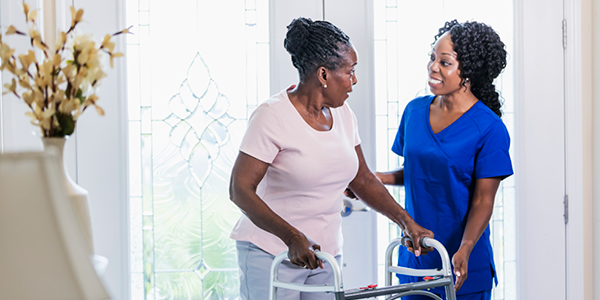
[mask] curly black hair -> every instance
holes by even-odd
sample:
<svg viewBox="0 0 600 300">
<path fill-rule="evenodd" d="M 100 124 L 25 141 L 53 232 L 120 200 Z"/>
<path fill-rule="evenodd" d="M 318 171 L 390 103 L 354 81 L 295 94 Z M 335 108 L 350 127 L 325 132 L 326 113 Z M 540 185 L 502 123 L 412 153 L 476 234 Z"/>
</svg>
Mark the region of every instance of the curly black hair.
<svg viewBox="0 0 600 300">
<path fill-rule="evenodd" d="M 309 18 L 300 17 L 292 21 L 287 27 L 288 30 L 284 42 L 284 47 L 291 56 L 294 67 L 298 70 L 301 82 L 303 82 L 317 69 L 322 66 L 331 70 L 336 70 L 342 62 L 342 53 L 348 49 L 351 45 L 349 37 L 341 30 L 330 22 L 324 21 L 313 21 Z"/>
<path fill-rule="evenodd" d="M 446 32 L 450 32 L 451 37 L 459 64 L 460 76 L 462 80 L 461 83 L 465 87 L 465 79 L 469 79 L 471 86 L 471 90 L 474 95 L 500 117 L 502 116 L 500 97 L 494 86 L 493 81 L 503 70 L 507 66 L 505 45 L 500 39 L 499 35 L 488 25 L 476 21 L 460 23 L 456 20 L 446 22 L 444 26 L 440 28 L 433 44 Z"/>
</svg>

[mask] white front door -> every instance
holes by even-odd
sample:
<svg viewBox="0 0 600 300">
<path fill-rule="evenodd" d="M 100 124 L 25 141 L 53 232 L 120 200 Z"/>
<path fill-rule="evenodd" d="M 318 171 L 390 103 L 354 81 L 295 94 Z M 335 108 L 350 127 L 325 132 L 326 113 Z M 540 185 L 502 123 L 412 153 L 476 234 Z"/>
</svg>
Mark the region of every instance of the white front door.
<svg viewBox="0 0 600 300">
<path fill-rule="evenodd" d="M 516 150 L 517 198 L 517 278 L 519 285 L 518 299 L 566 299 L 566 252 L 564 212 L 565 180 L 565 116 L 564 55 L 562 30 L 563 10 L 563 1 L 526 0 L 528 1 L 516 1 L 516 50 L 513 55 L 516 67 L 516 143 L 520 145 Z"/>
</svg>

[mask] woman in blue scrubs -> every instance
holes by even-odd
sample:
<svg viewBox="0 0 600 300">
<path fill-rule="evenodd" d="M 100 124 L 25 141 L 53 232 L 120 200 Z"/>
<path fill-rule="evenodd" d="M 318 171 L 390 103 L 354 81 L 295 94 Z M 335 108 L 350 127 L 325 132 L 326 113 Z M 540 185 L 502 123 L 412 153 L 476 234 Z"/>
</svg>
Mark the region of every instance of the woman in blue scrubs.
<svg viewBox="0 0 600 300">
<path fill-rule="evenodd" d="M 492 284 L 497 282 L 488 225 L 493 211 L 495 195 L 501 180 L 513 174 L 509 151 L 510 139 L 506 128 L 501 119 L 501 103 L 493 81 L 506 66 L 506 53 L 504 44 L 492 28 L 482 23 L 474 22 L 459 23 L 453 20 L 440 29 L 435 38 L 428 65 L 429 75 L 428 84 L 433 95 L 415 98 L 406 106 L 392 149 L 394 153 L 404 157 L 404 166 L 397 170 L 375 173 L 384 184 L 405 185 L 406 209 L 418 224 L 433 231 L 436 239 L 443 243 L 452 258 L 458 299 L 491 299 Z M 415 268 L 438 268 L 442 265 L 438 254 L 416 256 L 404 247 L 399 254 L 399 265 Z M 399 276 L 402 283 L 424 280 L 416 277 Z M 426 299 L 421 296 L 411 296 L 403 299 Z M 443 289 L 434 289 L 434 293 L 444 295 Z"/>
</svg>

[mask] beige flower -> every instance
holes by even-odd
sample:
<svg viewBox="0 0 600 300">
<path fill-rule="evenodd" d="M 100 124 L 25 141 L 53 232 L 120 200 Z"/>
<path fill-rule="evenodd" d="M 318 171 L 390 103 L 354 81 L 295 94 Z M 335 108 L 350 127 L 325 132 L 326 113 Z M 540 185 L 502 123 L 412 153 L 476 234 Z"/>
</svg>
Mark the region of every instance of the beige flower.
<svg viewBox="0 0 600 300">
<path fill-rule="evenodd" d="M 41 37 L 41 35 L 39 31 L 33 27 L 29 29 L 29 37 L 30 35 L 32 45 L 39 48 L 40 49 L 45 51 L 47 47 L 43 43 Z"/>
<path fill-rule="evenodd" d="M 113 34 L 113 36 L 121 34 L 124 34 L 131 33 L 130 30 L 133 26 L 133 25 L 129 27 L 118 32 Z"/>
<path fill-rule="evenodd" d="M 11 62 L 11 58 L 13 55 L 15 51 L 15 49 L 13 49 L 9 48 L 7 44 L 1 44 L 0 47 L 0 59 L 2 60 L 2 64 L 0 66 L 0 70 L 4 70 Z"/>
<path fill-rule="evenodd" d="M 63 60 L 62 56 L 59 54 L 55 54 L 53 60 L 53 65 L 56 67 L 60 67 L 61 64 Z"/>
<path fill-rule="evenodd" d="M 42 50 L 46 50 L 46 46 L 42 43 L 41 39 L 34 39 L 32 43 L 33 45 Z"/>
<path fill-rule="evenodd" d="M 33 40 L 37 39 L 41 40 L 41 36 L 40 32 L 36 29 L 32 27 L 32 28 L 29 29 L 29 35 Z"/>
<path fill-rule="evenodd" d="M 73 98 L 73 99 L 61 101 L 60 107 L 59 110 L 62 111 L 66 111 L 70 112 L 75 111 L 79 109 L 80 103 L 79 99 Z"/>
<path fill-rule="evenodd" d="M 113 67 L 113 59 L 116 58 L 124 56 L 124 54 L 122 53 L 115 53 L 110 55 L 110 66 Z"/>
<path fill-rule="evenodd" d="M 36 125 L 34 126 L 39 126 L 39 122 L 36 115 L 34 114 L 36 113 L 30 112 L 26 112 L 25 115 L 31 118 L 31 124 Z"/>
<path fill-rule="evenodd" d="M 6 32 L 6 35 L 17 34 L 21 35 L 25 35 L 26 34 L 18 30 L 12 25 L 10 25 Z"/>
<path fill-rule="evenodd" d="M 27 18 L 27 22 L 34 22 L 35 24 L 35 20 L 37 19 L 37 10 L 31 10 L 26 14 Z"/>
<path fill-rule="evenodd" d="M 78 34 L 76 27 L 82 20 L 83 10 L 71 7 L 72 27 L 66 32 L 61 32 L 57 38 L 57 51 L 49 54 L 47 45 L 42 41 L 41 34 L 36 25 L 37 11 L 31 10 L 29 5 L 23 2 L 23 11 L 26 17 L 28 29 L 25 33 L 19 31 L 13 25 L 8 27 L 6 34 L 15 34 L 29 36 L 32 49 L 15 57 L 15 50 L 2 41 L 2 37 L 0 33 L 0 70 L 10 72 L 13 77 L 10 82 L 4 85 L 4 93 L 11 93 L 22 99 L 30 109 L 26 114 L 31 119 L 31 123 L 39 127 L 44 136 L 63 136 L 71 134 L 75 128 L 77 119 L 89 106 L 94 106 L 98 115 L 104 115 L 104 110 L 96 104 L 99 99 L 96 93 L 101 80 L 107 76 L 102 63 L 109 59 L 112 68 L 114 58 L 122 57 L 123 53 L 114 53 L 115 43 L 111 40 L 112 36 L 129 32 L 130 27 L 112 35 L 106 35 L 101 43 L 96 42 L 90 33 Z M 36 57 L 35 48 L 43 50 L 43 55 Z"/>
<path fill-rule="evenodd" d="M 16 87 L 17 89 L 16 79 L 14 78 L 13 77 L 10 84 L 4 84 L 4 87 L 7 89 L 3 92 L 3 96 L 5 94 L 12 93 L 16 94 Z"/>
<path fill-rule="evenodd" d="M 30 6 L 23 1 L 23 5 L 24 15 L 27 16 L 28 16 L 28 14 L 30 10 Z"/>
<path fill-rule="evenodd" d="M 83 11 L 84 10 L 80 9 L 76 11 L 75 7 L 72 6 L 70 9 L 71 11 L 72 20 L 71 27 L 74 27 L 77 23 L 81 22 Z"/>
<path fill-rule="evenodd" d="M 27 89 L 31 89 L 31 86 L 29 81 L 29 77 L 25 76 L 21 76 L 18 81 L 20 86 Z"/>
<path fill-rule="evenodd" d="M 104 116 L 105 114 L 104 110 L 99 106 L 95 105 L 95 107 L 97 112 L 100 116 Z"/>
<path fill-rule="evenodd" d="M 113 52 L 114 51 L 115 43 L 111 42 L 111 35 L 108 34 L 105 36 L 100 48 L 108 49 L 109 52 Z"/>
<path fill-rule="evenodd" d="M 27 91 L 22 94 L 23 99 L 29 107 L 31 107 L 33 103 L 34 99 L 34 96 L 32 91 Z"/>
<path fill-rule="evenodd" d="M 41 127 L 45 130 L 49 130 L 52 128 L 53 122 L 53 117 L 56 112 L 54 108 L 51 107 L 41 113 L 41 119 L 39 115 L 38 116 L 38 120 L 40 120 Z"/>
<path fill-rule="evenodd" d="M 59 35 L 57 40 L 57 44 L 56 44 L 58 48 L 57 47 L 57 52 L 60 50 L 64 50 L 64 47 L 67 40 L 67 33 L 61 31 Z"/>
<path fill-rule="evenodd" d="M 36 61 L 35 53 L 33 50 L 29 50 L 27 54 L 22 54 L 18 56 L 19 60 L 21 64 L 23 72 L 24 71 L 28 71 L 31 64 L 35 63 Z"/>
</svg>

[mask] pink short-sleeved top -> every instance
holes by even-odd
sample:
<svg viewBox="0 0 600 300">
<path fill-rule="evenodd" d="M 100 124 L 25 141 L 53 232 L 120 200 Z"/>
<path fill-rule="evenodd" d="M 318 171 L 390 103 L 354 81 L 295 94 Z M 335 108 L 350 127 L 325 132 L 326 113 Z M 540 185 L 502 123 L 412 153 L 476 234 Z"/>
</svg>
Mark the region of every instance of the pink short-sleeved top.
<svg viewBox="0 0 600 300">
<path fill-rule="evenodd" d="M 286 89 L 261 104 L 253 113 L 249 119 L 247 129 L 239 150 L 270 165 L 257 188 L 257 194 L 274 212 L 321 246 L 321 250 L 336 255 L 341 252 L 342 242 L 341 223 L 342 193 L 356 176 L 358 169 L 358 160 L 355 149 L 360 142 L 355 116 L 348 105 L 330 109 L 333 120 L 333 127 L 328 131 L 318 131 L 307 124 L 290 101 Z M 249 242 L 274 255 L 289 249 L 278 237 L 259 228 L 246 216 L 242 214 L 231 234 L 232 239 Z"/>
</svg>

